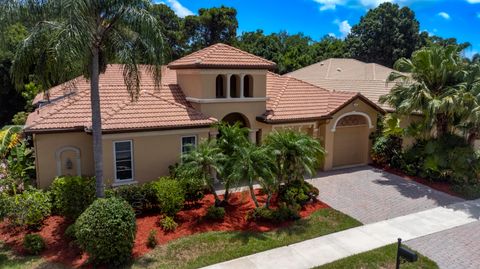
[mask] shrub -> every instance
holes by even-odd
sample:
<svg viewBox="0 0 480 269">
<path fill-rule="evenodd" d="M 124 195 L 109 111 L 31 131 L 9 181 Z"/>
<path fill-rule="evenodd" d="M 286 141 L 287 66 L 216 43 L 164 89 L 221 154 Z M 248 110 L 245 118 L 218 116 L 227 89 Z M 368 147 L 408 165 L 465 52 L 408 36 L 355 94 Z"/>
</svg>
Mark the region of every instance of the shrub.
<svg viewBox="0 0 480 269">
<path fill-rule="evenodd" d="M 475 183 L 477 184 L 464 184 L 454 185 L 453 188 L 454 191 L 462 195 L 464 198 L 472 200 L 480 198 L 480 183 Z"/>
<path fill-rule="evenodd" d="M 252 210 L 248 213 L 247 218 L 248 220 L 259 221 L 272 221 L 273 219 L 273 210 L 270 209 L 265 207 L 259 207 Z"/>
<path fill-rule="evenodd" d="M 388 136 L 382 136 L 376 139 L 372 147 L 371 153 L 371 157 L 374 163 L 376 163 L 380 165 L 393 167 L 398 168 L 402 167 L 402 138 L 397 136 L 390 135 Z"/>
<path fill-rule="evenodd" d="M 183 178 L 178 180 L 184 192 L 185 196 L 185 201 L 188 202 L 196 202 L 200 200 L 204 197 L 205 184 L 201 178 L 189 177 L 187 178 Z"/>
<path fill-rule="evenodd" d="M 139 215 L 144 213 L 159 208 L 156 195 L 156 191 L 152 182 L 140 185 L 128 185 L 122 186 L 107 190 L 106 197 L 116 197 L 121 198 L 127 201 L 135 211 L 136 214 Z"/>
<path fill-rule="evenodd" d="M 173 216 L 180 211 L 183 207 L 185 200 L 185 194 L 179 182 L 175 180 L 168 178 L 162 178 L 157 181 L 153 183 L 156 194 L 157 199 L 160 209 L 162 213 L 168 216 Z"/>
<path fill-rule="evenodd" d="M 56 212 L 70 219 L 75 220 L 95 199 L 95 182 L 94 178 L 70 177 L 58 177 L 53 182 L 51 188 L 51 192 L 53 200 L 53 207 Z"/>
<path fill-rule="evenodd" d="M 212 206 L 208 208 L 206 213 L 205 218 L 209 220 L 215 220 L 213 221 L 223 220 L 225 215 L 225 209 L 222 207 L 221 207 Z"/>
<path fill-rule="evenodd" d="M 155 248 L 158 243 L 156 237 L 157 231 L 152 229 L 151 231 L 150 229 L 149 235 L 147 239 L 147 247 L 151 248 Z"/>
<path fill-rule="evenodd" d="M 176 229 L 178 226 L 178 225 L 174 220 L 173 218 L 168 216 L 164 216 L 160 221 L 159 223 L 162 229 L 166 232 L 170 232 L 176 230 Z"/>
<path fill-rule="evenodd" d="M 70 239 L 73 240 L 75 239 L 75 224 L 70 224 L 72 225 L 69 225 L 66 229 L 64 233 L 65 236 Z"/>
<path fill-rule="evenodd" d="M 131 257 L 131 253 L 134 243 L 136 228 L 136 224 L 134 212 L 128 203 L 122 199 L 113 197 L 104 199 L 97 199 L 80 215 L 75 223 L 75 235 L 77 242 L 89 255 L 92 260 L 96 263 L 106 263 L 114 265 L 118 265 L 128 261 Z"/>
<path fill-rule="evenodd" d="M 284 202 L 290 205 L 298 204 L 303 206 L 305 204 L 316 199 L 319 193 L 319 190 L 311 184 L 303 180 L 296 180 L 289 183 L 280 186 L 279 191 L 279 200 Z"/>
<path fill-rule="evenodd" d="M 45 244 L 44 240 L 40 235 L 36 234 L 26 234 L 23 240 L 23 246 L 25 250 L 28 254 L 35 255 L 37 255 L 41 253 L 45 248 Z"/>
<path fill-rule="evenodd" d="M 276 222 L 281 222 L 300 219 L 300 217 L 299 212 L 301 208 L 300 205 L 296 204 L 290 205 L 283 203 L 279 205 L 279 207 L 272 213 L 273 220 L 278 221 Z"/>
<path fill-rule="evenodd" d="M 6 197 L 3 201 L 5 214 L 10 223 L 15 226 L 26 226 L 30 228 L 39 228 L 44 220 L 51 212 L 51 205 L 49 193 L 38 189 L 30 188 L 20 194 L 13 196 Z"/>
</svg>

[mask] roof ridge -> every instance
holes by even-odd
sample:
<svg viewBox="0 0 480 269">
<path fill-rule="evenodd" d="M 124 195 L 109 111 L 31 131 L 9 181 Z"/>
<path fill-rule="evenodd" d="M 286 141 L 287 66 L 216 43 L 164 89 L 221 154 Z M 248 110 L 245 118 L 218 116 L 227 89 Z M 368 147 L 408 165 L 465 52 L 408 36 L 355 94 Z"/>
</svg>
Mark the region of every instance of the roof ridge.
<svg viewBox="0 0 480 269">
<path fill-rule="evenodd" d="M 293 79 L 302 83 L 304 83 L 319 89 L 323 90 L 327 92 L 329 92 L 331 91 L 322 87 L 306 81 L 299 79 L 295 77 L 288 77 L 292 79 Z"/>
<path fill-rule="evenodd" d="M 272 64 L 277 64 L 274 62 L 269 60 L 254 54 L 248 52 L 240 49 L 233 46 L 227 45 L 228 44 L 218 43 L 238 51 L 239 52 L 243 54 L 244 54 L 258 58 L 260 60 L 268 62 Z"/>
<path fill-rule="evenodd" d="M 133 103 L 134 102 L 128 99 L 130 98 L 127 98 L 127 99 L 123 101 L 118 103 L 110 110 L 104 114 L 102 115 L 105 115 L 102 120 L 102 125 L 108 121 L 110 119 L 119 111 L 127 106 L 131 103 Z M 139 96 L 138 96 L 139 98 L 143 91 L 144 92 L 143 90 L 139 92 Z"/>
<path fill-rule="evenodd" d="M 287 88 L 288 84 L 290 80 L 290 77 L 286 77 L 280 76 L 278 77 L 286 79 L 285 80 L 285 81 L 282 88 L 277 95 L 275 99 L 274 104 L 272 108 L 273 111 L 277 108 L 280 102 L 280 100 Z"/>
</svg>

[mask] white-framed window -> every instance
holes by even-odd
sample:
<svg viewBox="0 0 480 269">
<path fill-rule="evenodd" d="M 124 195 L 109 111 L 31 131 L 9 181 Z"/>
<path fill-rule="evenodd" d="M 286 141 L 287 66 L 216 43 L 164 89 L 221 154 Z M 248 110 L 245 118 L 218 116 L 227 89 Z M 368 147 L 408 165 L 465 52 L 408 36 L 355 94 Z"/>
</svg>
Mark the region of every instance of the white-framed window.
<svg viewBox="0 0 480 269">
<path fill-rule="evenodd" d="M 197 143 L 197 136 L 193 135 L 191 136 L 183 136 L 181 139 L 181 152 L 182 154 L 186 153 L 192 149 L 196 147 Z"/>
<path fill-rule="evenodd" d="M 133 161 L 133 149 L 131 140 L 127 140 L 123 141 L 114 141 L 114 158 L 115 180 L 118 182 L 133 181 L 134 176 Z"/>
</svg>

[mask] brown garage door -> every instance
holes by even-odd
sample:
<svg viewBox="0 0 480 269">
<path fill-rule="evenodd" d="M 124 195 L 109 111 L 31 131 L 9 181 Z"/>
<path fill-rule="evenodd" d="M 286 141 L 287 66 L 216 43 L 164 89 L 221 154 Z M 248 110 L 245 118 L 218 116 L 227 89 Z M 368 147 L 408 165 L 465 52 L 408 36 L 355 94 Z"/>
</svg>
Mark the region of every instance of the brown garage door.
<svg viewBox="0 0 480 269">
<path fill-rule="evenodd" d="M 354 115 L 345 117 L 338 122 L 334 135 L 333 165 L 333 167 L 338 167 L 355 165 L 368 164 L 369 137 L 369 129 L 366 120 L 363 116 Z"/>
</svg>

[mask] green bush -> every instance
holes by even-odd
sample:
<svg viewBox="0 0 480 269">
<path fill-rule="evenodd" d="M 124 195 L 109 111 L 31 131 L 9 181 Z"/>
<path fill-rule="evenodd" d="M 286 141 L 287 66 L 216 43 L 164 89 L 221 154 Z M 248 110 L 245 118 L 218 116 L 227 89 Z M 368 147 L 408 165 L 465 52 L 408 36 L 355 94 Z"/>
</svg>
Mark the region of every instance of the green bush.
<svg viewBox="0 0 480 269">
<path fill-rule="evenodd" d="M 384 166 L 388 166 L 396 168 L 402 168 L 402 138 L 397 136 L 390 135 L 388 136 L 382 136 L 376 139 L 372 147 L 371 153 L 371 157 L 373 162 Z"/>
<path fill-rule="evenodd" d="M 274 211 L 265 207 L 259 207 L 252 210 L 248 213 L 247 218 L 248 220 L 259 221 L 268 221 L 266 222 L 272 221 L 274 217 Z"/>
<path fill-rule="evenodd" d="M 80 215 L 75 223 L 75 233 L 76 241 L 89 255 L 92 260 L 96 263 L 101 263 L 110 264 L 115 266 L 130 260 L 136 232 L 136 223 L 134 211 L 126 201 L 118 198 L 112 197 L 113 198 L 97 199 Z"/>
<path fill-rule="evenodd" d="M 303 206 L 305 204 L 316 199 L 319 193 L 318 189 L 309 183 L 303 180 L 296 180 L 289 183 L 280 186 L 279 191 L 279 200 L 286 203 L 290 205 L 298 204 Z"/>
<path fill-rule="evenodd" d="M 72 225 L 69 225 L 66 229 L 64 233 L 65 236 L 70 239 L 73 240 L 76 238 L 75 235 L 75 224 L 70 224 Z"/>
<path fill-rule="evenodd" d="M 152 229 L 151 231 L 150 229 L 149 235 L 147 239 L 147 247 L 150 248 L 155 248 L 158 243 L 156 237 L 157 231 Z"/>
<path fill-rule="evenodd" d="M 147 184 L 135 185 L 129 185 L 121 186 L 111 189 L 107 190 L 106 197 L 116 197 L 121 198 L 127 201 L 132 207 L 137 215 L 139 215 L 153 210 L 159 207 L 157 200 L 155 187 L 153 183 L 145 183 Z"/>
<path fill-rule="evenodd" d="M 453 186 L 453 191 L 454 191 L 462 195 L 464 198 L 472 200 L 480 198 L 480 183 L 475 183 L 471 184 L 461 184 L 463 185 L 458 184 Z"/>
<path fill-rule="evenodd" d="M 274 211 L 273 212 L 273 220 L 278 221 L 276 222 L 281 222 L 300 219 L 300 217 L 299 212 L 301 208 L 300 205 L 296 204 L 290 205 L 283 203 L 281 203 L 278 208 Z"/>
<path fill-rule="evenodd" d="M 164 216 L 159 222 L 160 225 L 162 229 L 166 232 L 170 232 L 176 230 L 176 229 L 178 226 L 178 225 L 174 220 L 173 218 L 168 216 Z"/>
<path fill-rule="evenodd" d="M 3 199 L 3 205 L 6 218 L 8 219 L 11 225 L 18 226 L 26 226 L 30 228 L 39 228 L 46 217 L 50 215 L 51 211 L 50 193 L 38 189 L 30 188 L 21 193 L 14 196 L 8 196 Z"/>
<path fill-rule="evenodd" d="M 161 178 L 153 183 L 153 187 L 155 190 L 157 199 L 160 209 L 162 213 L 168 216 L 173 216 L 180 211 L 183 207 L 185 200 L 185 194 L 179 182 L 176 180 L 168 178 Z"/>
<path fill-rule="evenodd" d="M 222 207 L 221 207 L 212 206 L 208 208 L 206 213 L 205 218 L 209 220 L 220 221 L 218 220 L 223 220 L 225 216 L 225 209 Z"/>
<path fill-rule="evenodd" d="M 179 182 L 184 192 L 185 196 L 185 201 L 191 203 L 196 202 L 200 200 L 204 197 L 205 184 L 201 178 L 190 177 L 186 178 L 179 179 Z"/>
<path fill-rule="evenodd" d="M 51 191 L 53 202 L 53 208 L 55 212 L 68 218 L 74 220 L 95 200 L 95 182 L 94 178 L 72 177 L 58 177 L 53 182 L 51 186 Z"/>
<path fill-rule="evenodd" d="M 41 253 L 45 248 L 45 244 L 44 240 L 40 235 L 36 234 L 26 234 L 23 240 L 23 246 L 26 252 L 31 255 L 37 255 Z"/>
</svg>

